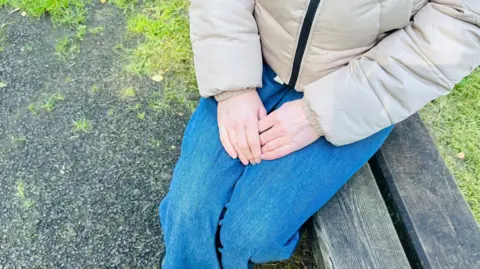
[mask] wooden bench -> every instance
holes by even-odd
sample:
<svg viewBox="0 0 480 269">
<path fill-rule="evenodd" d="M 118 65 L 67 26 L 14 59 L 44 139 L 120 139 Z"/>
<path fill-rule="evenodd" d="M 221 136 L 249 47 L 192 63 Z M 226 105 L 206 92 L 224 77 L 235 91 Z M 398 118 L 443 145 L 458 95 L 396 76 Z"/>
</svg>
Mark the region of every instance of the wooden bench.
<svg viewBox="0 0 480 269">
<path fill-rule="evenodd" d="M 377 268 L 381 269 L 412 268 L 426 268 L 441 269 L 445 268 L 480 269 L 480 229 L 453 178 L 446 167 L 419 116 L 415 115 L 397 125 L 384 145 L 374 157 L 343 187 L 341 191 L 318 212 L 314 215 L 309 223 L 308 228 L 317 268 L 337 269 Z"/>
</svg>

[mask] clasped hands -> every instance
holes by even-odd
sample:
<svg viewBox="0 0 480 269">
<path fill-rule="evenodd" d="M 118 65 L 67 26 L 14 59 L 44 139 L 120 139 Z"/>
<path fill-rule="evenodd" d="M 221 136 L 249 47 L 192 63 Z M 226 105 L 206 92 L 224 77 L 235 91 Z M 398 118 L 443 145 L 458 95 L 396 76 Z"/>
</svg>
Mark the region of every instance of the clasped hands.
<svg viewBox="0 0 480 269">
<path fill-rule="evenodd" d="M 221 143 L 228 154 L 234 159 L 239 158 L 244 165 L 252 164 L 254 165 L 259 163 L 263 160 L 274 160 L 280 158 L 305 147 L 317 140 L 319 136 L 309 123 L 305 112 L 304 112 L 302 100 L 298 100 L 285 103 L 278 109 L 267 115 L 266 110 L 257 92 L 258 91 L 249 91 L 222 101 L 218 102 L 218 123 Z"/>
</svg>

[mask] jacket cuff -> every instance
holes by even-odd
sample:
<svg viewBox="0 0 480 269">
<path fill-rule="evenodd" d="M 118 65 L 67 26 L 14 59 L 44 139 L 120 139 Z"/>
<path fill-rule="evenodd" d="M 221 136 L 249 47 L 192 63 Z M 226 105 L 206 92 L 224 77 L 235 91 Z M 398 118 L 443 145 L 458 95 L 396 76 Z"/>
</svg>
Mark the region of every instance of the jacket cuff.
<svg viewBox="0 0 480 269">
<path fill-rule="evenodd" d="M 254 91 L 257 89 L 253 88 L 246 88 L 248 89 L 235 90 L 225 91 L 218 94 L 214 96 L 216 101 L 218 101 L 219 102 L 230 98 L 247 92 Z"/>
<path fill-rule="evenodd" d="M 319 120 L 318 120 L 315 112 L 310 106 L 307 99 L 303 98 L 303 108 L 306 115 L 308 121 L 311 127 L 316 131 L 319 136 L 323 136 L 325 135 L 322 129 L 321 128 Z"/>
</svg>

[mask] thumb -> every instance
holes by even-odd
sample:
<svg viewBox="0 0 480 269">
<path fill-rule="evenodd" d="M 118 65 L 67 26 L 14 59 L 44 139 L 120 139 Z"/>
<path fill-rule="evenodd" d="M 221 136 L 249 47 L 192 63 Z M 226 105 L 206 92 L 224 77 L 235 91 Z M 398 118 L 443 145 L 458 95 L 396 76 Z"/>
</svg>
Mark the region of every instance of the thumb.
<svg viewBox="0 0 480 269">
<path fill-rule="evenodd" d="M 261 106 L 259 109 L 258 115 L 259 119 L 260 120 L 261 120 L 267 116 L 267 112 L 264 106 Z"/>
</svg>

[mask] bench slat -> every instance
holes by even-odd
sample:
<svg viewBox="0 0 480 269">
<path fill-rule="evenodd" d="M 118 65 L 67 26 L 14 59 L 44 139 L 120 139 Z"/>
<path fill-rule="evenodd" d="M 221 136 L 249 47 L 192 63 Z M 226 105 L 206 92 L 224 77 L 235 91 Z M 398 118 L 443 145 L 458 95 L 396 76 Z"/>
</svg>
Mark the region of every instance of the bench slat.
<svg viewBox="0 0 480 269">
<path fill-rule="evenodd" d="M 411 268 L 405 255 L 386 207 L 377 186 L 371 170 L 367 164 L 318 212 L 312 218 L 313 225 L 310 229 L 310 234 L 313 246 L 314 257 L 319 268 L 335 269 L 370 268 L 388 269 Z"/>
<path fill-rule="evenodd" d="M 440 269 L 445 268 L 480 268 L 480 232 L 479 227 L 440 155 L 419 116 L 415 115 L 396 126 L 385 144 L 372 160 L 372 165 L 382 191 L 386 191 L 387 202 L 395 212 L 392 214 L 410 260 L 415 267 Z"/>
</svg>

